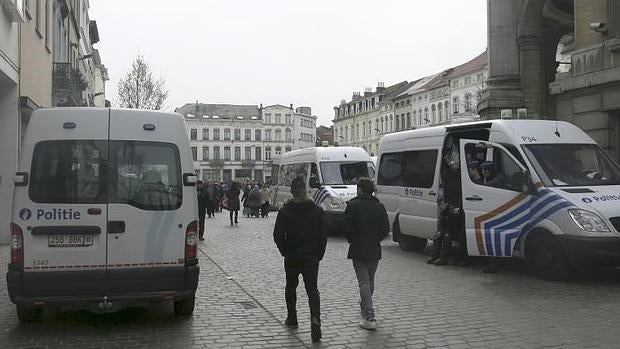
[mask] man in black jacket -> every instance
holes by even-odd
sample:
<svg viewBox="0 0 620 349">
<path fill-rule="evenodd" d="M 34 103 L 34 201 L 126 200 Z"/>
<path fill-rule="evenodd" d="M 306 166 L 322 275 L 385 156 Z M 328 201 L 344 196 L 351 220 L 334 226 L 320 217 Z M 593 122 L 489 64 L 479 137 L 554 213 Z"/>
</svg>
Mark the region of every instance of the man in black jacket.
<svg viewBox="0 0 620 349">
<path fill-rule="evenodd" d="M 360 326 L 365 329 L 372 330 L 376 329 L 375 312 L 372 297 L 374 290 L 374 282 L 375 274 L 381 255 L 381 248 L 380 243 L 387 235 L 389 231 L 389 222 L 386 209 L 373 194 L 374 190 L 374 183 L 369 178 L 363 178 L 358 181 L 358 196 L 348 202 L 345 213 L 347 239 L 350 244 L 348 258 L 352 259 L 359 286 L 361 300 L 360 304 L 362 319 Z"/>
<path fill-rule="evenodd" d="M 291 192 L 293 197 L 278 213 L 273 234 L 275 243 L 284 259 L 284 265 L 286 276 L 286 284 L 285 295 L 288 314 L 285 323 L 289 328 L 298 328 L 296 309 L 296 291 L 299 281 L 299 273 L 303 276 L 306 291 L 308 296 L 311 316 L 311 337 L 314 342 L 318 342 L 321 337 L 320 310 L 320 297 L 318 289 L 318 275 L 319 263 L 325 252 L 327 240 L 324 210 L 314 205 L 313 201 L 307 198 L 305 180 L 302 176 L 294 178 L 291 185 Z"/>
</svg>

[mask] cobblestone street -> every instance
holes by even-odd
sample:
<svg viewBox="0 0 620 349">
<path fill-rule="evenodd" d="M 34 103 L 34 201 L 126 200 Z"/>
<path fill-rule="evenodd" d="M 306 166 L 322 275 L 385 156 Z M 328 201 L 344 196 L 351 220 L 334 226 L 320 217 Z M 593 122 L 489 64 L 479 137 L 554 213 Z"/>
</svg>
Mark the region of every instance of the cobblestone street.
<svg viewBox="0 0 620 349">
<path fill-rule="evenodd" d="M 285 316 L 283 263 L 271 236 L 275 217 L 275 212 L 267 219 L 240 218 L 240 226 L 228 227 L 226 215 L 207 220 L 207 239 L 201 245 L 201 275 L 196 310 L 192 318 L 185 319 L 174 317 L 170 303 L 149 309 L 130 309 L 114 314 L 99 315 L 83 312 L 46 313 L 41 324 L 19 324 L 13 304 L 9 301 L 4 276 L 9 251 L 7 245 L 0 248 L 3 279 L 0 289 L 0 343 L 7 348 L 71 347 L 80 348 L 99 347 L 122 348 L 146 347 L 209 348 L 227 347 L 270 348 L 284 347 L 375 348 L 385 347 L 412 348 L 555 348 L 617 347 L 620 338 L 617 321 L 620 317 L 620 279 L 618 274 L 609 274 L 563 283 L 538 280 L 529 275 L 516 263 L 510 263 L 500 274 L 482 274 L 479 263 L 468 268 L 427 266 L 424 255 L 401 251 L 389 238 L 384 244 L 383 255 L 377 274 L 375 299 L 379 328 L 371 333 L 358 327 L 358 294 L 353 268 L 346 258 L 347 242 L 339 237 L 331 237 L 319 274 L 319 286 L 322 304 L 323 342 L 314 346 L 310 340 L 309 311 L 302 283 L 298 290 L 299 330 L 289 331 L 283 325 Z"/>
</svg>

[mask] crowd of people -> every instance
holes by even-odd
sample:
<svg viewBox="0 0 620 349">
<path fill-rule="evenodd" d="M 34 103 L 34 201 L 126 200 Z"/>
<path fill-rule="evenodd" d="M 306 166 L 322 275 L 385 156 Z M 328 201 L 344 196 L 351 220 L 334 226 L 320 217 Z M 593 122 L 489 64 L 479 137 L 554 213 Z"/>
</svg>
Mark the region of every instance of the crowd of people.
<svg viewBox="0 0 620 349">
<path fill-rule="evenodd" d="M 199 239 L 204 241 L 205 219 L 214 217 L 216 213 L 225 210 L 229 211 L 230 221 L 231 226 L 238 224 L 238 216 L 241 209 L 241 203 L 243 203 L 243 215 L 247 217 L 267 217 L 271 208 L 272 194 L 270 187 L 266 184 L 256 181 L 247 182 L 242 188 L 236 181 L 231 183 L 212 181 L 198 181 L 197 187 L 198 197 L 197 197 L 199 213 Z M 240 198 L 242 190 L 244 195 Z"/>
</svg>

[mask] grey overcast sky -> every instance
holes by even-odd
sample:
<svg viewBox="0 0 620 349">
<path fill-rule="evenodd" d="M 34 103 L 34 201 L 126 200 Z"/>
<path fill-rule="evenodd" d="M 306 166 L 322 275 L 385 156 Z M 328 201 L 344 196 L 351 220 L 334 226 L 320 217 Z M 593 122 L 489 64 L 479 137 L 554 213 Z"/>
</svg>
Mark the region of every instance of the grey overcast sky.
<svg viewBox="0 0 620 349">
<path fill-rule="evenodd" d="M 353 91 L 363 91 L 365 87 L 376 87 L 378 81 L 385 82 L 386 86 L 405 80 L 410 81 L 465 62 L 486 50 L 486 0 L 177 0 L 91 0 L 90 18 L 97 21 L 101 41 L 96 45 L 110 74 L 107 90 L 108 99 L 115 101 L 118 80 L 125 74 L 136 55 L 143 54 L 152 65 L 155 75 L 165 78 L 170 93 L 165 108 L 169 110 L 189 102 L 216 103 L 310 106 L 321 124 L 329 126 L 333 117 L 333 107 L 343 99 L 350 99 Z"/>
</svg>

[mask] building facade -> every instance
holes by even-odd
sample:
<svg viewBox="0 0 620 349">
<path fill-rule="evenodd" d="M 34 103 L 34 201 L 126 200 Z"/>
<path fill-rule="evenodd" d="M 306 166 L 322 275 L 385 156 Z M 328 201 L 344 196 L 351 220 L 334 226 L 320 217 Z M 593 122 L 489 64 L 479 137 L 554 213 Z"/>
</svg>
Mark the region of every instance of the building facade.
<svg viewBox="0 0 620 349">
<path fill-rule="evenodd" d="M 271 176 L 271 163 L 273 159 L 288 151 L 314 146 L 316 135 L 316 116 L 311 115 L 310 107 L 300 107 L 295 109 L 291 106 L 275 105 L 269 106 L 213 104 L 191 103 L 175 109 L 184 116 L 190 140 L 196 173 L 203 181 L 222 181 L 229 182 L 233 180 L 243 182 L 250 180 L 268 181 Z"/>
<path fill-rule="evenodd" d="M 388 100 L 408 86 L 408 82 L 404 81 L 386 88 L 383 83 L 379 83 L 375 91 L 370 88 L 366 89 L 363 96 L 358 92 L 354 92 L 351 101 L 342 100 L 339 106 L 334 107 L 335 114 L 334 125 L 334 141 L 336 145 L 347 146 L 356 146 L 361 147 L 372 155 L 377 153 L 380 133 L 393 128 L 394 125 L 393 120 L 394 116 L 389 103 L 383 102 Z"/>
<path fill-rule="evenodd" d="M 54 0 L 53 17 L 54 26 L 53 37 L 53 74 L 52 105 L 57 106 L 105 106 L 105 85 L 107 78 L 107 71 L 101 61 L 99 53 L 93 46 L 100 40 L 96 21 L 91 20 L 88 13 L 89 7 L 89 0 Z"/>
<path fill-rule="evenodd" d="M 449 91 L 449 97 L 452 105 L 451 116 L 452 123 L 473 121 L 479 119 L 478 110 L 478 105 L 481 99 L 482 92 L 486 87 L 486 82 L 488 78 L 488 64 L 487 51 L 468 62 L 460 66 L 454 68 L 447 78 L 450 84 Z"/>
<path fill-rule="evenodd" d="M 355 146 L 363 148 L 373 157 L 377 154 L 380 139 L 383 135 L 404 130 L 478 120 L 477 103 L 481 92 L 485 86 L 488 74 L 486 52 L 459 66 L 410 82 L 405 81 L 387 88 L 380 83 L 375 92 L 367 89 L 363 96 L 355 92 L 350 102 L 343 100 L 339 106 L 335 107 L 334 132 L 334 140 L 337 145 Z"/>
<path fill-rule="evenodd" d="M 10 221 L 11 204 L 13 193 L 13 176 L 17 170 L 20 121 L 19 112 L 19 74 L 20 70 L 19 47 L 19 36 L 20 26 L 24 19 L 23 4 L 21 0 L 4 1 L 0 8 L 0 145 L 1 149 L 0 154 L 0 197 L 4 199 L 0 201 L 0 222 L 4 228 L 0 233 L 0 244 L 8 243 L 9 237 L 7 226 Z"/>
<path fill-rule="evenodd" d="M 489 74 L 488 85 L 483 92 L 479 107 L 482 118 L 490 119 L 508 116 L 521 118 L 566 120 L 575 124 L 584 130 L 620 162 L 620 2 L 616 0 L 488 0 L 488 37 L 489 53 L 488 58 Z"/>
<path fill-rule="evenodd" d="M 20 101 L 21 131 L 24 132 L 33 111 L 39 108 L 52 106 L 52 73 L 53 51 L 53 3 L 48 0 L 42 1 L 26 0 L 24 4 L 24 13 L 25 21 L 21 24 L 20 47 L 20 64 L 21 68 L 20 77 Z"/>
</svg>

